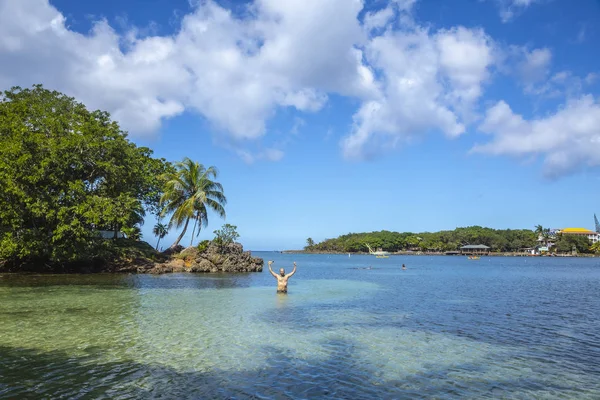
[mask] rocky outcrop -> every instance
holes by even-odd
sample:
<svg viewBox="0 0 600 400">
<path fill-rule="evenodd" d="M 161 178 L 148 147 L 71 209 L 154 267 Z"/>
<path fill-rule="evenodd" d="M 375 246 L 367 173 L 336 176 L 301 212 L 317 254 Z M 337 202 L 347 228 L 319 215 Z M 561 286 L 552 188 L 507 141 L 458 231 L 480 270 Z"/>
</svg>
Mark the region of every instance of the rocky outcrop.
<svg viewBox="0 0 600 400">
<path fill-rule="evenodd" d="M 253 257 L 249 251 L 244 252 L 242 245 L 238 243 L 234 243 L 227 245 L 219 246 L 211 242 L 203 251 L 199 251 L 197 247 L 189 247 L 178 254 L 165 263 L 157 264 L 149 270 L 143 271 L 157 274 L 175 272 L 184 272 L 213 273 L 222 272 L 226 273 L 247 272 L 261 272 L 263 268 L 264 260 L 260 258 Z"/>
</svg>

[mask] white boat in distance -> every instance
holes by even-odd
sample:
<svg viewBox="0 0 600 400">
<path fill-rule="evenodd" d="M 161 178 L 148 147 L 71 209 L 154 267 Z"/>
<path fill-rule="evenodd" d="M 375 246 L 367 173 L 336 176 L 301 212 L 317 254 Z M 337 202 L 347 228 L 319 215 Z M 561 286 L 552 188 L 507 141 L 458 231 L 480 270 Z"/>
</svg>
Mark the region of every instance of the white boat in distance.
<svg viewBox="0 0 600 400">
<path fill-rule="evenodd" d="M 389 252 L 384 251 L 381 249 L 376 250 L 378 251 L 373 251 L 371 247 L 366 243 L 365 244 L 368 249 L 370 254 L 373 255 L 374 255 L 378 258 L 388 258 L 389 256 Z"/>
</svg>

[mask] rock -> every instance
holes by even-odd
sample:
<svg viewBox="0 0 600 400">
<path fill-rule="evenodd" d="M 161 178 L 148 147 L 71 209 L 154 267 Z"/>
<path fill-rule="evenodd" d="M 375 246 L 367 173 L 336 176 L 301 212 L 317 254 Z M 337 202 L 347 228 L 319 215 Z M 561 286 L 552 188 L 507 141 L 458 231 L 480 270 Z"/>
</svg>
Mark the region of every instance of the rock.
<svg viewBox="0 0 600 400">
<path fill-rule="evenodd" d="M 147 271 L 148 273 L 153 274 L 160 274 L 169 273 L 173 272 L 173 271 L 172 267 L 167 264 L 157 264 L 155 267 Z"/>
<path fill-rule="evenodd" d="M 154 274 L 158 274 L 178 272 L 185 272 L 186 270 L 185 261 L 181 259 L 171 259 L 165 263 L 157 263 L 151 268 L 144 271 L 144 272 Z"/>
<path fill-rule="evenodd" d="M 203 258 L 198 258 L 192 262 L 192 264 L 189 269 L 190 272 L 211 272 L 214 270 L 216 270 L 216 266 L 208 260 Z"/>
<path fill-rule="evenodd" d="M 197 247 L 192 246 L 185 249 L 179 253 L 179 257 L 183 258 L 184 259 L 194 259 L 198 257 L 199 251 Z"/>
<path fill-rule="evenodd" d="M 180 245 L 178 245 L 176 246 L 167 248 L 166 250 L 161 253 L 168 256 L 175 254 L 181 253 L 184 249 L 184 247 Z"/>
<path fill-rule="evenodd" d="M 264 260 L 256 257 L 252 257 L 250 252 L 244 252 L 241 244 L 235 243 L 223 246 L 219 246 L 211 242 L 203 252 L 197 252 L 196 256 L 188 270 L 192 272 L 224 272 L 228 273 L 245 272 L 261 272 L 264 264 Z M 193 253 L 190 251 L 190 255 Z"/>
</svg>

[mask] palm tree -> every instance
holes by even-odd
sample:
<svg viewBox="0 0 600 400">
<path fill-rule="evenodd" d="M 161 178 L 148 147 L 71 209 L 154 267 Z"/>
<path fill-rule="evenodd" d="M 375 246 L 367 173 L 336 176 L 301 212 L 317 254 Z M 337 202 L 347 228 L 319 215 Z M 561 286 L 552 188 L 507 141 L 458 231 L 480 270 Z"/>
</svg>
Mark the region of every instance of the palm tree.
<svg viewBox="0 0 600 400">
<path fill-rule="evenodd" d="M 538 241 L 542 241 L 545 246 L 547 247 L 550 240 L 553 236 L 551 232 L 550 228 L 545 228 L 541 225 L 537 225 L 535 228 L 535 232 L 538 236 Z"/>
<path fill-rule="evenodd" d="M 163 208 L 162 215 L 172 213 L 169 226 L 174 224 L 178 228 L 183 225 L 182 232 L 170 248 L 177 246 L 186 232 L 190 219 L 195 219 L 192 242 L 198 221 L 205 228 L 208 222 L 206 210 L 210 209 L 217 213 L 220 217 L 225 218 L 225 210 L 226 198 L 223 193 L 223 188 L 221 184 L 213 180 L 217 178 L 218 172 L 216 168 L 212 166 L 207 169 L 201 164 L 193 161 L 186 157 L 184 160 L 175 164 L 176 172 L 168 175 L 161 201 Z"/>
<path fill-rule="evenodd" d="M 535 228 L 535 233 L 539 236 L 541 236 L 543 234 L 544 230 L 543 226 L 541 225 L 537 225 Z"/>
<path fill-rule="evenodd" d="M 156 246 L 156 250 L 158 250 L 159 243 L 161 239 L 165 237 L 168 233 L 168 226 L 159 222 L 154 226 L 153 230 L 153 234 L 158 237 L 157 245 Z"/>
<path fill-rule="evenodd" d="M 547 247 L 551 236 L 549 227 L 545 229 L 543 229 L 542 234 L 542 239 L 544 243 L 545 246 Z"/>
<path fill-rule="evenodd" d="M 143 237 L 140 226 L 135 225 L 131 227 L 124 227 L 120 230 L 127 236 L 127 238 L 137 241 L 138 241 Z"/>
</svg>

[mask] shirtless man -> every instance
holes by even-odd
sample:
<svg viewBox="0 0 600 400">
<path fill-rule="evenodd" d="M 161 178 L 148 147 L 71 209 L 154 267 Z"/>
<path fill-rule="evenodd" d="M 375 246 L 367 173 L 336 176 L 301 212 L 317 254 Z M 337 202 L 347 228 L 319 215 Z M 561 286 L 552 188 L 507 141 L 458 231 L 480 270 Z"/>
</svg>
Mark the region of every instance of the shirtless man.
<svg viewBox="0 0 600 400">
<path fill-rule="evenodd" d="M 268 261 L 269 272 L 277 279 L 277 293 L 287 293 L 287 288 L 288 280 L 291 276 L 295 274 L 296 270 L 296 262 L 293 263 L 294 267 L 291 273 L 286 275 L 284 268 L 280 268 L 279 275 L 275 274 L 270 266 L 275 262 L 271 261 Z"/>
</svg>

